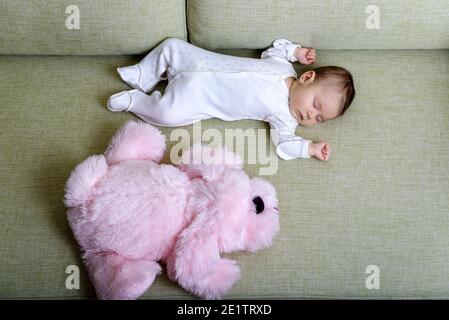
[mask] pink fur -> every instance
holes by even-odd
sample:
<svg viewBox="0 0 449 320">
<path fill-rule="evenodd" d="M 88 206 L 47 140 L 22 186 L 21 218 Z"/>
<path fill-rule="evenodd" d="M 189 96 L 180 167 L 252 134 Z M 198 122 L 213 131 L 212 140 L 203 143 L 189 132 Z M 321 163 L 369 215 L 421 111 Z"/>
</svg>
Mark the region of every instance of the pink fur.
<svg viewBox="0 0 449 320">
<path fill-rule="evenodd" d="M 198 144 L 184 152 L 179 167 L 158 164 L 166 150 L 165 139 L 157 128 L 145 123 L 129 121 L 114 136 L 104 155 L 93 155 L 76 167 L 67 181 L 65 199 L 68 209 L 68 221 L 83 252 L 83 257 L 91 280 L 100 299 L 136 299 L 148 289 L 161 269 L 159 262 L 165 263 L 169 278 L 179 283 L 184 289 L 201 297 L 211 299 L 223 297 L 240 277 L 240 270 L 235 261 L 219 257 L 221 253 L 244 250 L 253 252 L 271 245 L 273 237 L 279 230 L 279 217 L 275 190 L 271 184 L 259 178 L 250 179 L 242 170 L 242 161 L 238 156 L 224 148 L 212 148 Z M 256 196 L 262 198 L 265 209 L 257 215 L 253 201 Z"/>
</svg>

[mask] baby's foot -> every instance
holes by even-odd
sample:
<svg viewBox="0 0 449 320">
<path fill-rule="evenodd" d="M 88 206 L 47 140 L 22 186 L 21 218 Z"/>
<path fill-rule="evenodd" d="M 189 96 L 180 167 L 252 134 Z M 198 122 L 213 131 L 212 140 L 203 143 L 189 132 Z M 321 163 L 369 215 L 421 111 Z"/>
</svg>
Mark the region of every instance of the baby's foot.
<svg viewBox="0 0 449 320">
<path fill-rule="evenodd" d="M 121 67 L 117 68 L 117 70 L 119 74 L 123 81 L 133 88 L 140 90 L 140 91 L 144 92 L 143 88 L 139 85 L 141 78 L 141 72 L 139 64 L 135 64 L 137 65 L 133 65 L 125 67 Z"/>
<path fill-rule="evenodd" d="M 133 90 L 127 91 L 123 91 L 113 95 L 109 98 L 107 104 L 107 108 L 111 111 L 115 112 L 128 111 L 131 106 L 132 100 L 131 94 L 135 91 L 139 91 L 135 89 Z"/>
</svg>

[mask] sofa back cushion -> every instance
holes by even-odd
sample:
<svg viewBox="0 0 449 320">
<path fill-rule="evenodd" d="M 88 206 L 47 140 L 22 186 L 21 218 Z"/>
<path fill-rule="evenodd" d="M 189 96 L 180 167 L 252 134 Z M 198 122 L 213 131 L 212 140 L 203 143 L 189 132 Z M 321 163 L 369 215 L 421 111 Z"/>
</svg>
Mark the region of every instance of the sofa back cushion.
<svg viewBox="0 0 449 320">
<path fill-rule="evenodd" d="M 0 1 L 0 54 L 17 54 L 84 55 L 137 54 L 142 53 L 152 48 L 165 38 L 174 37 L 187 40 L 185 12 L 185 0 L 135 0 L 131 1 L 121 0 L 21 0 L 19 1 Z"/>
<path fill-rule="evenodd" d="M 418 1 L 414 0 L 402 0 L 398 1 L 382 0 L 371 1 L 349 0 L 342 1 L 326 0 L 315 1 L 305 0 L 285 0 L 281 1 L 263 0 L 250 0 L 246 1 L 234 0 L 217 1 L 201 0 L 187 0 L 187 14 L 188 30 L 191 42 L 196 45 L 212 50 L 241 48 L 252 49 L 268 47 L 275 38 L 285 38 L 303 45 L 323 49 L 434 49 L 449 48 L 449 1 L 435 0 Z"/>
</svg>

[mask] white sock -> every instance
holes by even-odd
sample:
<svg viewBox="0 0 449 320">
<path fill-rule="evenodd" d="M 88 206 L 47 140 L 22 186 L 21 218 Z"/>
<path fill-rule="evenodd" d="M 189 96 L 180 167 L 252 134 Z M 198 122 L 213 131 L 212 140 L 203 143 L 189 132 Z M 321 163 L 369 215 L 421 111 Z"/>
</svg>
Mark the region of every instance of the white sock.
<svg viewBox="0 0 449 320">
<path fill-rule="evenodd" d="M 123 91 L 113 95 L 109 98 L 107 104 L 107 108 L 111 111 L 115 112 L 126 111 L 131 107 L 132 100 L 131 96 L 132 92 L 137 91 L 139 91 L 135 89 L 133 90 L 127 91 Z"/>
<path fill-rule="evenodd" d="M 135 64 L 137 65 L 133 65 L 125 67 L 121 67 L 117 68 L 117 70 L 119 74 L 123 81 L 133 88 L 137 89 L 144 92 L 143 88 L 139 85 L 141 78 L 141 70 L 139 64 Z"/>
</svg>

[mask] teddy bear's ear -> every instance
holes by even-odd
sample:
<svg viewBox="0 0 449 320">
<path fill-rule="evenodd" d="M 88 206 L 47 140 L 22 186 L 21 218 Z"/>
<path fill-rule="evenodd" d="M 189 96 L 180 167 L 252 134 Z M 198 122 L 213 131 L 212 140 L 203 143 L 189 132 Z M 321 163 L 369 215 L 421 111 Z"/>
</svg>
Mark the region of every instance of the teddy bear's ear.
<svg viewBox="0 0 449 320">
<path fill-rule="evenodd" d="M 105 153 L 106 162 L 109 165 L 117 164 L 124 161 L 135 160 L 150 160 L 155 162 L 159 162 L 163 156 L 166 148 L 165 137 L 161 134 L 160 130 L 150 124 L 141 121 L 137 122 L 130 120 L 121 127 L 113 137 Z"/>
<path fill-rule="evenodd" d="M 220 174 L 229 169 L 242 169 L 242 161 L 239 155 L 229 151 L 226 147 L 219 147 L 213 148 L 206 145 L 197 143 L 183 153 L 179 163 L 178 167 L 190 177 L 200 177 L 208 180 L 212 180 L 218 178 Z"/>
</svg>

